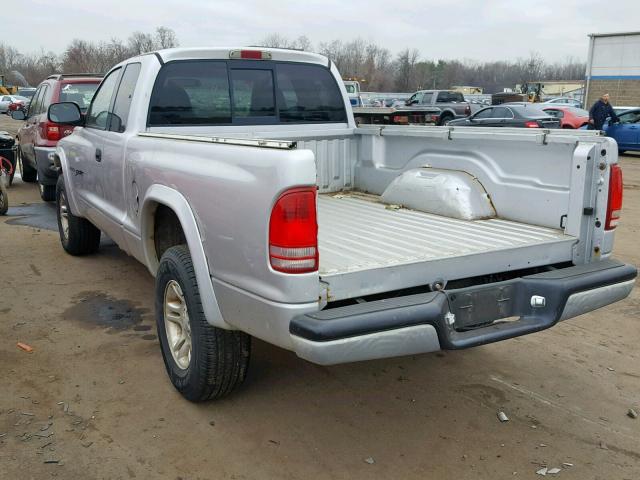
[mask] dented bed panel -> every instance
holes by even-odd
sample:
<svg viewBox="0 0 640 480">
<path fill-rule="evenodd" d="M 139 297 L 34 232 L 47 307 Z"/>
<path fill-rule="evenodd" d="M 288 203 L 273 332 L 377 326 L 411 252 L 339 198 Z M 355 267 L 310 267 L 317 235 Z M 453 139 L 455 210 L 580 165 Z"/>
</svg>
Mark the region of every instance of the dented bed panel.
<svg viewBox="0 0 640 480">
<path fill-rule="evenodd" d="M 558 230 L 498 219 L 466 221 L 400 208 L 396 208 L 355 195 L 320 195 L 318 201 L 320 276 L 329 286 L 329 301 L 372 294 L 455 279 L 544 265 L 571 260 L 572 248 L 577 239 Z"/>
</svg>

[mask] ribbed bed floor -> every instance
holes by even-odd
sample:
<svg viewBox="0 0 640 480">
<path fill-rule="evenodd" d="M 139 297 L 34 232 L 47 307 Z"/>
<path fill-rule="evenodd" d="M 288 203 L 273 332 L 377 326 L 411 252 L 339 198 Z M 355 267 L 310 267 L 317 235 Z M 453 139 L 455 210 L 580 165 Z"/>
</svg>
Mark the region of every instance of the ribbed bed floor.
<svg viewBox="0 0 640 480">
<path fill-rule="evenodd" d="M 353 195 L 319 195 L 318 207 L 320 275 L 331 275 L 456 257 L 502 251 L 524 246 L 570 244 L 576 239 L 558 230 L 498 219 L 471 221 L 460 220 L 406 209 L 387 209 L 384 204 L 354 196 Z"/>
</svg>

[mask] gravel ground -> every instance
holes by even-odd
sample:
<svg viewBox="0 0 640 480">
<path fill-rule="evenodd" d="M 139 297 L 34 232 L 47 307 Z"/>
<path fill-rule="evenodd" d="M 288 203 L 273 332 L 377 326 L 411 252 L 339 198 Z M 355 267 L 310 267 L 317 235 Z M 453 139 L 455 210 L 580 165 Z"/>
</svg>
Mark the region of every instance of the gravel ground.
<svg viewBox="0 0 640 480">
<path fill-rule="evenodd" d="M 472 479 L 541 478 L 535 472 L 545 466 L 562 469 L 554 477 L 570 479 L 640 479 L 640 420 L 627 416 L 630 407 L 640 413 L 640 294 L 638 289 L 625 301 L 534 335 L 469 350 L 329 367 L 314 366 L 289 353 L 256 340 L 247 381 L 237 393 L 219 402 L 196 405 L 186 402 L 173 390 L 164 371 L 153 320 L 153 281 L 145 268 L 107 241 L 97 255 L 77 259 L 64 254 L 60 246 L 52 206 L 41 203 L 35 186 L 17 181 L 9 191 L 11 204 L 9 216 L 0 219 L 0 268 L 3 289 L 0 312 L 0 478 L 125 479 L 133 478 L 202 479 L 307 478 Z M 624 157 L 625 207 L 616 242 L 616 257 L 640 265 L 640 159 L 639 155 Z M 15 129 L 15 121 L 0 118 L 0 130 Z M 34 347 L 30 354 L 16 347 L 18 341 Z M 510 420 L 501 424 L 497 412 L 504 411 Z"/>
</svg>

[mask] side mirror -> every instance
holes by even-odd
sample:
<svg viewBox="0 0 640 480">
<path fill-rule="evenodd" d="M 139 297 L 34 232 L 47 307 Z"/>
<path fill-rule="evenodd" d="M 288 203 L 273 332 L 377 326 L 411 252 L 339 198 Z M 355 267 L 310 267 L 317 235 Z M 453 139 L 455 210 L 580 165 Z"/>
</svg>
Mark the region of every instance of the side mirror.
<svg viewBox="0 0 640 480">
<path fill-rule="evenodd" d="M 24 111 L 20 109 L 11 112 L 11 117 L 12 119 L 22 121 L 26 119 L 26 115 Z"/>
<path fill-rule="evenodd" d="M 69 125 L 81 125 L 84 123 L 80 109 L 76 103 L 72 102 L 63 102 L 59 103 L 55 103 L 50 106 L 48 110 L 48 120 L 54 123 Z"/>
</svg>

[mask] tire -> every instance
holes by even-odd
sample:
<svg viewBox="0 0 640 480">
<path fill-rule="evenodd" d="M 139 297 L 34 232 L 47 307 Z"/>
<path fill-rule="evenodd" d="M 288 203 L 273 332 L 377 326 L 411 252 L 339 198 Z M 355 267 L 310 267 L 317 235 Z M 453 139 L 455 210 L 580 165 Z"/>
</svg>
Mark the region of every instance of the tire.
<svg viewBox="0 0 640 480">
<path fill-rule="evenodd" d="M 8 199 L 8 195 L 2 179 L 0 177 L 0 215 L 5 215 L 8 209 L 9 204 Z"/>
<path fill-rule="evenodd" d="M 30 183 L 35 183 L 37 180 L 37 170 L 28 165 L 25 164 L 23 160 L 23 154 L 19 146 L 17 152 L 18 159 L 17 163 L 20 168 L 21 175 L 23 182 Z"/>
<path fill-rule="evenodd" d="M 157 330 L 166 370 L 173 386 L 187 399 L 193 402 L 200 402 L 224 397 L 236 389 L 245 379 L 250 359 L 251 337 L 243 332 L 226 330 L 211 326 L 206 320 L 203 310 L 192 260 L 187 247 L 183 244 L 169 248 L 162 256 L 156 278 L 155 301 Z M 180 344 L 175 353 L 170 347 L 170 339 L 174 346 Z M 167 320 L 171 313 L 174 321 Z"/>
<path fill-rule="evenodd" d="M 87 220 L 72 214 L 69 208 L 63 177 L 61 175 L 58 179 L 55 197 L 56 197 L 56 210 L 58 227 L 61 243 L 66 252 L 74 256 L 79 256 L 94 253 L 98 250 L 100 241 L 101 231 Z"/>
<path fill-rule="evenodd" d="M 453 120 L 453 116 L 449 114 L 444 114 L 446 115 L 441 116 L 439 120 L 439 126 L 446 126 L 449 122 Z"/>
<path fill-rule="evenodd" d="M 44 185 L 38 182 L 38 185 L 41 199 L 46 202 L 52 202 L 56 200 L 56 185 Z"/>
</svg>

